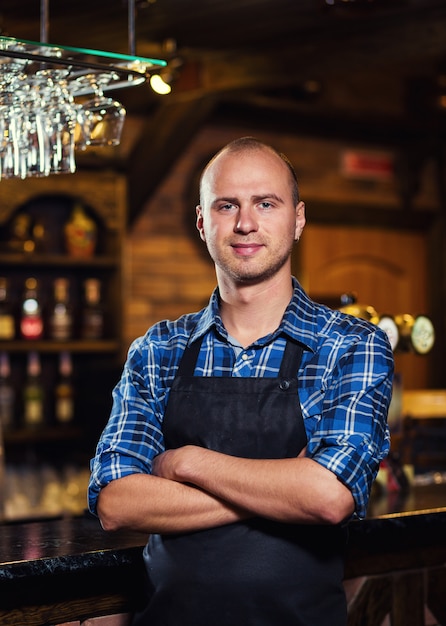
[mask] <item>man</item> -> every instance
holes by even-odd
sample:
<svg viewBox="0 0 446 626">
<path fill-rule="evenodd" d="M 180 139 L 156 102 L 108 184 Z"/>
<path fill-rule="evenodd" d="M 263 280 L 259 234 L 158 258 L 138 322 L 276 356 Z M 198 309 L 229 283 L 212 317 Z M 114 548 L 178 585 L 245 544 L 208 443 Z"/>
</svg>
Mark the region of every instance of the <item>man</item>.
<svg viewBox="0 0 446 626">
<path fill-rule="evenodd" d="M 342 583 L 346 520 L 364 516 L 372 482 L 389 445 L 386 417 L 391 394 L 393 357 L 386 335 L 375 326 L 312 302 L 291 275 L 291 252 L 305 225 L 305 206 L 299 199 L 296 175 L 287 158 L 254 138 L 241 138 L 224 147 L 209 163 L 202 174 L 196 226 L 215 264 L 218 286 L 205 310 L 156 325 L 132 344 L 120 383 L 116 386 L 111 417 L 98 445 L 90 485 L 90 506 L 106 529 L 130 528 L 151 534 L 144 553 L 148 578 L 148 605 L 135 623 L 150 626 L 345 626 L 346 609 Z"/>
</svg>

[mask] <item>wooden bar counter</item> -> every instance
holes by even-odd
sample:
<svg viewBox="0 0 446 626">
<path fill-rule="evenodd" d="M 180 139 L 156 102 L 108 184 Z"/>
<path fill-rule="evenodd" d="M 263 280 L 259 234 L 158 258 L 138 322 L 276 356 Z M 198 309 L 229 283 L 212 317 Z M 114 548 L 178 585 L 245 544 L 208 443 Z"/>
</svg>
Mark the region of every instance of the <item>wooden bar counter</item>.
<svg viewBox="0 0 446 626">
<path fill-rule="evenodd" d="M 128 532 L 105 533 L 98 521 L 89 515 L 78 518 L 44 520 L 25 523 L 6 523 L 0 526 L 0 625 L 5 626 L 46 626 L 70 621 L 81 622 L 93 617 L 130 612 L 143 601 L 143 573 L 142 548 L 147 538 L 141 534 Z M 412 488 L 406 496 L 391 494 L 372 499 L 368 518 L 363 521 L 350 523 L 350 537 L 346 562 L 345 583 L 349 606 L 349 626 L 380 626 L 385 618 L 392 626 L 420 626 L 425 624 L 426 605 L 438 621 L 429 623 L 446 624 L 446 601 L 444 591 L 446 587 L 446 484 Z"/>
</svg>

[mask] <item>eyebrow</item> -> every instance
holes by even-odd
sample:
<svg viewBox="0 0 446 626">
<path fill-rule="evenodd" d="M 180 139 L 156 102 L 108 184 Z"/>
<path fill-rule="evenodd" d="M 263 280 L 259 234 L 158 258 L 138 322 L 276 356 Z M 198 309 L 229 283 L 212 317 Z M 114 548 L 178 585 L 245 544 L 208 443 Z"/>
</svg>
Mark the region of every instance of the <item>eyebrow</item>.
<svg viewBox="0 0 446 626">
<path fill-rule="evenodd" d="M 216 197 L 212 202 L 212 206 L 220 202 L 224 202 L 234 204 L 238 204 L 239 202 L 237 198 L 236 197 L 230 198 L 232 197 L 222 196 L 220 197 Z"/>
<path fill-rule="evenodd" d="M 265 193 L 251 196 L 251 200 L 257 202 L 264 201 L 268 199 L 273 199 L 280 203 L 284 203 L 283 198 L 274 193 Z M 238 205 L 240 203 L 238 198 L 234 197 L 221 196 L 214 199 L 211 205 L 221 202 L 225 202 Z"/>
<path fill-rule="evenodd" d="M 252 199 L 256 201 L 256 202 L 261 201 L 268 199 L 273 199 L 279 202 L 280 203 L 284 203 L 283 198 L 274 193 L 266 193 L 268 194 L 264 194 L 252 196 Z"/>
</svg>

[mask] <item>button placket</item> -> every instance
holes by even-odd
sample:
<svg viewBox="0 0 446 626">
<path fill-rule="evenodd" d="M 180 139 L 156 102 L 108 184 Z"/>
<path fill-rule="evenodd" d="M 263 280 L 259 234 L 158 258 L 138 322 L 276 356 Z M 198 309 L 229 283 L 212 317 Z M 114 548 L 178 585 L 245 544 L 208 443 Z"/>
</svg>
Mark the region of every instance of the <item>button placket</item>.
<svg viewBox="0 0 446 626">
<path fill-rule="evenodd" d="M 250 374 L 252 367 L 252 360 L 251 355 L 247 352 L 241 352 L 236 361 L 234 368 L 234 374 L 238 376 L 245 376 L 248 371 Z"/>
</svg>

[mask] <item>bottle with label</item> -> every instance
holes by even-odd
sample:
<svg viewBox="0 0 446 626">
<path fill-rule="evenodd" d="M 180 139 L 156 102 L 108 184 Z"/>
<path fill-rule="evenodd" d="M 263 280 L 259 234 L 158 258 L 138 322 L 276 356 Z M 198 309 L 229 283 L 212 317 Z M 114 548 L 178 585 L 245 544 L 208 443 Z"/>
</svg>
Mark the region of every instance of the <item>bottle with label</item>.
<svg viewBox="0 0 446 626">
<path fill-rule="evenodd" d="M 24 422 L 27 427 L 39 427 L 43 425 L 44 421 L 44 390 L 41 375 L 41 364 L 39 354 L 35 351 L 28 353 L 27 372 L 27 377 L 25 382 L 23 394 L 24 408 Z"/>
<path fill-rule="evenodd" d="M 13 308 L 10 301 L 8 278 L 0 277 L 0 340 L 11 340 L 15 338 L 15 322 Z"/>
<path fill-rule="evenodd" d="M 81 338 L 86 339 L 94 340 L 103 338 L 104 334 L 104 310 L 101 301 L 101 284 L 99 280 L 94 278 L 89 278 L 84 283 L 84 303 L 81 318 L 81 328 L 80 332 Z"/>
<path fill-rule="evenodd" d="M 4 431 L 11 430 L 14 425 L 14 406 L 15 394 L 13 386 L 11 382 L 11 373 L 9 355 L 5 352 L 1 352 L 0 355 L 0 426 Z"/>
<path fill-rule="evenodd" d="M 72 338 L 73 332 L 73 312 L 70 304 L 69 285 L 68 279 L 64 278 L 59 278 L 54 281 L 54 297 L 48 321 L 48 332 L 51 339 L 66 341 Z"/>
<path fill-rule="evenodd" d="M 97 234 L 97 227 L 95 221 L 88 216 L 84 208 L 81 204 L 76 204 L 73 209 L 72 213 L 64 228 L 65 240 L 65 246 L 67 251 L 70 256 L 80 258 L 89 258 L 93 256 L 96 248 Z"/>
<path fill-rule="evenodd" d="M 25 281 L 25 289 L 22 301 L 20 323 L 20 332 L 23 339 L 34 340 L 42 338 L 44 328 L 42 310 L 38 290 L 38 283 L 36 279 L 31 277 Z"/>
<path fill-rule="evenodd" d="M 72 379 L 73 369 L 71 356 L 69 352 L 65 351 L 60 354 L 59 363 L 58 378 L 55 390 L 55 418 L 58 423 L 66 423 L 71 422 L 74 416 L 74 391 Z"/>
</svg>

